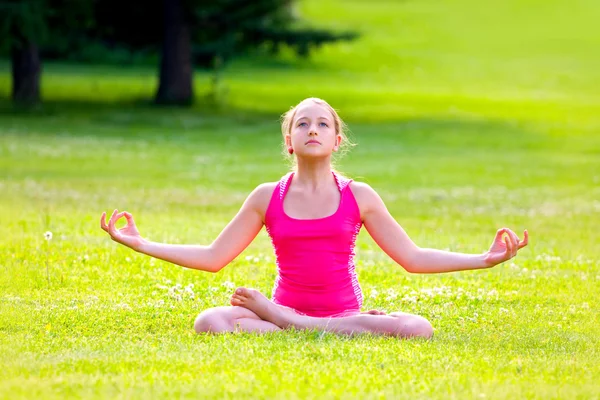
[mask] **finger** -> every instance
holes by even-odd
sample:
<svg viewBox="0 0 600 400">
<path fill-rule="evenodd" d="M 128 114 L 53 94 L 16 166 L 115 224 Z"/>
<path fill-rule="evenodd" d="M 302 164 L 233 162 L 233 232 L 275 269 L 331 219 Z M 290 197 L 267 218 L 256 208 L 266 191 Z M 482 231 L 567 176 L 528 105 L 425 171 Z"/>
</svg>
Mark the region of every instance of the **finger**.
<svg viewBox="0 0 600 400">
<path fill-rule="evenodd" d="M 498 229 L 498 231 L 497 231 L 495 240 L 502 240 L 502 236 L 505 231 L 505 228 L 500 228 L 502 229 Z"/>
<path fill-rule="evenodd" d="M 109 220 L 108 227 L 109 229 L 109 233 L 111 233 L 111 235 L 115 235 L 117 232 L 115 226 L 117 219 L 118 210 L 116 209 L 115 209 L 112 214 Z"/>
<path fill-rule="evenodd" d="M 513 249 L 512 242 L 508 236 L 504 236 L 504 241 L 506 245 L 506 250 L 505 255 L 508 257 L 505 259 L 509 259 L 512 258 Z"/>
<path fill-rule="evenodd" d="M 513 252 L 512 255 L 514 256 L 517 254 L 519 243 L 520 242 L 518 236 L 512 230 L 508 229 L 507 228 L 507 233 L 508 233 L 511 239 L 512 248 Z"/>
<path fill-rule="evenodd" d="M 133 217 L 130 213 L 125 211 L 123 213 L 126 219 L 128 224 L 134 226 L 135 226 L 135 223 Z"/>
<path fill-rule="evenodd" d="M 108 227 L 106 223 L 106 212 L 103 212 L 100 219 L 100 223 L 101 229 L 102 229 L 107 232 L 108 232 Z"/>
<path fill-rule="evenodd" d="M 529 239 L 528 231 L 526 230 L 524 230 L 524 238 L 519 244 L 519 249 L 524 247 L 527 246 Z"/>
<path fill-rule="evenodd" d="M 117 222 L 124 216 L 124 212 L 122 212 L 118 213 L 115 217 L 115 227 L 116 229 Z"/>
</svg>

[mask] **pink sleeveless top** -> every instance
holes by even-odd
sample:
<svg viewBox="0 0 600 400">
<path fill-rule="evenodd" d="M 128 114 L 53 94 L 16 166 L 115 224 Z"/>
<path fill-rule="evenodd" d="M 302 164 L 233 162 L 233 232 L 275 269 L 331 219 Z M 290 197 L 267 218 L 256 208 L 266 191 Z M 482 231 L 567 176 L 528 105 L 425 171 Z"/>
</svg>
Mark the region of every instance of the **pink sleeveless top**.
<svg viewBox="0 0 600 400">
<path fill-rule="evenodd" d="M 275 189 L 266 212 L 265 221 L 266 229 L 271 239 L 276 256 L 277 274 L 273 292 L 273 301 L 278 304 L 290 307 L 303 314 L 318 317 L 330 317 L 354 314 L 360 311 L 363 298 L 355 270 L 354 256 L 355 242 L 362 225 L 358 205 L 349 186 L 350 180 L 333 173 L 341 194 L 341 199 L 337 211 L 328 217 L 304 220 L 292 218 L 284 212 L 283 201 L 291 183 L 294 173 L 284 175 Z"/>
</svg>

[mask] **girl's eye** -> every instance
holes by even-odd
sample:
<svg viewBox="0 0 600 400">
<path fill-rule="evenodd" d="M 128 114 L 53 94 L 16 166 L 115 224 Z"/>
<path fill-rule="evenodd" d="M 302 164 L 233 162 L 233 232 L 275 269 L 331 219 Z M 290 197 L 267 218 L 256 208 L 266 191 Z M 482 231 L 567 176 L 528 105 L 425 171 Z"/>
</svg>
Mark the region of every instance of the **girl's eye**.
<svg viewBox="0 0 600 400">
<path fill-rule="evenodd" d="M 328 126 L 325 122 L 321 122 L 320 125 L 323 126 L 327 127 Z"/>
<path fill-rule="evenodd" d="M 302 122 L 297 125 L 299 126 L 305 126 L 308 124 L 306 122 Z"/>
</svg>

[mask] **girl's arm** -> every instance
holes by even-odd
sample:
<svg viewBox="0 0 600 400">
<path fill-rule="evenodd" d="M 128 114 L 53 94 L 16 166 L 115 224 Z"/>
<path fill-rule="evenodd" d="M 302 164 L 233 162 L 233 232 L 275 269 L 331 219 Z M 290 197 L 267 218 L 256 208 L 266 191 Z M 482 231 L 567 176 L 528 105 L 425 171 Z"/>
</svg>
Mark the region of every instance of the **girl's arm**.
<svg viewBox="0 0 600 400">
<path fill-rule="evenodd" d="M 402 227 L 391 216 L 379 195 L 368 184 L 352 182 L 351 186 L 359 205 L 364 226 L 375 241 L 383 250 L 387 254 L 407 271 L 413 273 L 437 273 L 477 269 L 490 268 L 515 256 L 519 249 L 527 245 L 528 241 L 528 232 L 524 231 L 524 239 L 520 241 L 516 234 L 507 228 L 499 229 L 491 247 L 487 252 L 480 254 L 466 254 L 418 247 L 409 237 Z"/>
<path fill-rule="evenodd" d="M 131 214 L 127 212 L 120 212 L 114 211 L 107 225 L 105 221 L 105 212 L 101 218 L 101 228 L 110 234 L 113 240 L 141 253 L 188 268 L 212 272 L 217 272 L 239 255 L 252 241 L 260 231 L 263 225 L 264 212 L 273 188 L 271 184 L 264 184 L 257 187 L 248 197 L 237 214 L 218 236 L 211 245 L 187 245 L 158 243 L 149 241 L 141 237 Z M 115 224 L 123 215 L 127 221 L 127 227 L 116 229 Z"/>
</svg>

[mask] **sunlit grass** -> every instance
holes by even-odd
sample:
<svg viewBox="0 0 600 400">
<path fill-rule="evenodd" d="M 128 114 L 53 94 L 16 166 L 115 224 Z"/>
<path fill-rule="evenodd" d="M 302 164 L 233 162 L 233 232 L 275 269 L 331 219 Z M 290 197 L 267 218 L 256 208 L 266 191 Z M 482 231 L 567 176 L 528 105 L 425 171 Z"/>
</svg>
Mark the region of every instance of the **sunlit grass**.
<svg viewBox="0 0 600 400">
<path fill-rule="evenodd" d="M 192 110 L 156 109 L 136 102 L 154 92 L 157 72 L 150 68 L 85 67 L 50 64 L 44 69 L 44 107 L 36 112 L 11 114 L 3 102 L 0 123 L 0 398 L 146 398 L 150 397 L 287 398 L 597 398 L 600 392 L 598 300 L 600 277 L 598 252 L 600 212 L 600 112 L 598 52 L 591 51 L 600 36 L 583 34 L 585 21 L 592 21 L 600 8 L 591 2 L 578 2 L 566 15 L 561 2 L 509 3 L 483 10 L 456 3 L 369 1 L 306 1 L 300 10 L 318 23 L 355 27 L 365 33 L 358 42 L 323 49 L 309 62 L 241 60 L 230 66 L 225 76 L 229 91 L 224 108 L 208 110 L 201 98 Z M 513 260 L 490 270 L 424 276 L 408 274 L 384 255 L 363 230 L 357 242 L 357 269 L 365 297 L 365 308 L 417 313 L 430 319 L 436 331 L 432 341 L 367 337 L 347 338 L 313 332 L 289 332 L 259 336 L 243 334 L 220 336 L 195 335 L 191 324 L 202 309 L 226 304 L 234 286 L 252 286 L 270 295 L 275 275 L 274 254 L 264 230 L 246 251 L 219 274 L 200 273 L 158 261 L 115 245 L 99 227 L 100 213 L 117 208 L 132 211 L 144 237 L 171 243 L 210 243 L 240 207 L 247 194 L 259 183 L 276 180 L 288 170 L 280 151 L 278 115 L 309 94 L 328 99 L 349 122 L 357 146 L 337 168 L 377 189 L 394 217 L 420 246 L 467 252 L 484 252 L 500 226 L 529 230 L 532 243 Z M 1 66 L 0 93 L 9 93 L 8 66 Z M 207 75 L 196 74 L 198 94 L 207 89 Z"/>
</svg>

